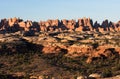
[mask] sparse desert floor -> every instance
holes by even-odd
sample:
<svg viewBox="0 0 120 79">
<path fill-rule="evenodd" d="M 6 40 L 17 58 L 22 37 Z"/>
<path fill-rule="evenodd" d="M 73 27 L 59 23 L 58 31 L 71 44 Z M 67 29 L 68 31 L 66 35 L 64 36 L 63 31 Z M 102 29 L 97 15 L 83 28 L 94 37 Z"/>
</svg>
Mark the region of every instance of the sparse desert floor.
<svg viewBox="0 0 120 79">
<path fill-rule="evenodd" d="M 89 77 L 90 74 L 97 74 L 102 78 L 116 76 L 116 75 L 118 76 L 114 78 L 118 78 L 120 74 L 120 32 L 101 32 L 103 33 L 97 32 L 72 32 L 65 31 L 61 32 L 41 32 L 37 33 L 33 36 L 25 36 L 19 32 L 2 34 L 0 36 L 0 70 L 1 78 L 5 79 L 6 78 L 10 78 L 16 77 L 15 79 L 18 77 L 21 79 L 24 77 L 28 79 L 33 77 L 36 78 L 40 79 L 40 77 L 44 77 L 46 79 L 52 79 L 53 77 L 56 79 L 78 79 L 78 77 L 82 75 L 83 76 Z"/>
</svg>

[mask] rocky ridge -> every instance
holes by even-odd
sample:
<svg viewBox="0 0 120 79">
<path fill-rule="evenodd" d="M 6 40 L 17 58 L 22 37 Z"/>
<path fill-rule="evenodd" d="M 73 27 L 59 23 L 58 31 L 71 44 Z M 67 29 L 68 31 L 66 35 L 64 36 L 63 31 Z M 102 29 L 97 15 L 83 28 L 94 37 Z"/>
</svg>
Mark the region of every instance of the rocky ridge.
<svg viewBox="0 0 120 79">
<path fill-rule="evenodd" d="M 0 29 L 1 33 L 4 33 L 9 32 L 7 33 L 20 31 L 22 32 L 20 33 L 25 32 L 27 33 L 25 34 L 32 35 L 36 32 L 41 32 L 39 31 L 46 32 L 54 32 L 54 31 L 58 32 L 67 31 L 65 30 L 70 31 L 81 31 L 79 32 L 86 31 L 101 32 L 109 31 L 113 32 L 120 31 L 120 21 L 119 21 L 116 23 L 110 21 L 110 23 L 106 18 L 106 20 L 101 23 L 103 24 L 98 23 L 97 20 L 94 24 L 93 21 L 93 20 L 89 18 L 84 18 L 86 17 L 78 19 L 77 21 L 73 19 L 71 20 L 67 20 L 65 19 L 61 20 L 55 19 L 57 20 L 52 20 L 50 19 L 46 21 L 34 22 L 33 22 L 29 20 L 25 21 L 19 18 L 18 18 L 14 17 L 16 18 L 5 19 L 1 19 L 0 25 Z"/>
</svg>

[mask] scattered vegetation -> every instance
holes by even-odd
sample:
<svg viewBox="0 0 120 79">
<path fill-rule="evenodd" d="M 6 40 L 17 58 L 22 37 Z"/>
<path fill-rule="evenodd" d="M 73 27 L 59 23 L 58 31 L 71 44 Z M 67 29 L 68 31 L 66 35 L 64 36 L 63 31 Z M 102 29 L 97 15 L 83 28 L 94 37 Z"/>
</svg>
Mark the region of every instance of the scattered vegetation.
<svg viewBox="0 0 120 79">
<path fill-rule="evenodd" d="M 88 75 L 92 73 L 99 73 L 103 75 L 103 77 L 107 77 L 114 76 L 118 74 L 120 74 L 120 61 L 119 59 L 120 57 L 116 57 L 114 56 L 109 58 L 103 59 L 105 58 L 99 58 L 94 60 L 92 63 L 88 64 L 85 62 L 87 58 L 88 57 L 83 56 L 75 58 L 69 58 L 65 56 L 55 56 L 43 55 L 40 57 L 43 57 L 45 59 L 51 64 L 55 66 L 61 67 L 62 68 L 70 72 L 75 74 L 79 72 L 79 74 L 84 74 Z"/>
<path fill-rule="evenodd" d="M 24 78 L 28 79 L 29 75 L 27 74 L 31 74 L 54 75 L 61 76 L 61 77 L 67 74 L 68 75 L 76 76 L 77 75 L 88 75 L 94 73 L 98 73 L 102 74 L 103 77 L 109 77 L 114 76 L 120 74 L 120 56 L 118 55 L 110 55 L 110 57 L 106 58 L 102 57 L 96 58 L 93 59 L 92 63 L 88 64 L 86 61 L 88 57 L 83 55 L 83 56 L 76 57 L 74 58 L 67 57 L 64 52 L 63 50 L 62 52 L 55 54 L 44 54 L 40 51 L 43 47 L 42 45 L 38 45 L 30 43 L 24 40 L 24 41 L 26 44 L 26 46 L 19 44 L 18 45 L 8 44 L 0 43 L 0 63 L 0 79 L 10 79 L 10 78 L 14 79 L 15 78 L 11 76 L 13 75 L 8 75 L 10 74 L 18 72 L 23 72 L 25 73 L 25 77 Z M 95 49 L 100 45 L 97 43 L 90 43 L 93 47 Z M 71 45 L 73 44 L 73 41 L 69 41 L 68 44 Z M 105 40 L 107 44 L 108 42 L 109 44 L 109 40 Z M 26 49 L 21 49 L 21 46 L 23 46 L 22 48 L 26 47 L 24 48 Z M 45 72 L 45 70 L 49 71 L 49 73 L 47 72 Z M 15 49 L 17 48 L 19 50 L 14 50 L 15 47 Z M 23 77 L 19 78 L 16 79 L 22 79 Z M 58 70 L 60 70 L 59 72 L 55 72 Z M 51 69 L 53 68 L 54 70 L 52 71 Z M 11 47 L 13 48 L 8 48 Z M 75 41 L 74 43 L 76 43 Z M 86 44 L 85 42 L 84 44 Z M 22 52 L 23 51 L 25 52 Z M 46 73 L 43 73 L 44 72 Z"/>
</svg>

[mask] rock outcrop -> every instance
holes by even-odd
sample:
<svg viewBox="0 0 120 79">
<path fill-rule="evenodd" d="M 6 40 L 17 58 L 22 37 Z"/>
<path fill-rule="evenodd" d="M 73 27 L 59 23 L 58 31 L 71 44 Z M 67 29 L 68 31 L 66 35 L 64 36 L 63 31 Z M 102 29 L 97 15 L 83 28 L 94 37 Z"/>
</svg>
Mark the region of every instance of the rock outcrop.
<svg viewBox="0 0 120 79">
<path fill-rule="evenodd" d="M 50 20 L 50 19 L 46 21 L 35 22 L 29 21 L 31 20 L 23 21 L 22 19 L 18 18 L 14 17 L 16 18 L 4 19 L 2 19 L 0 23 L 0 31 L 2 31 L 2 33 L 11 32 L 21 31 L 25 31 L 26 33 L 26 31 L 30 33 L 31 32 L 40 32 L 38 31 L 46 32 L 50 31 L 51 32 L 57 31 L 59 32 L 67 30 L 68 31 L 81 31 L 79 32 L 86 31 L 90 31 L 101 32 L 108 31 L 106 32 L 110 31 L 114 32 L 116 31 L 120 31 L 120 21 L 119 21 L 116 23 L 111 22 L 110 20 L 110 23 L 107 19 L 100 24 L 96 21 L 97 22 L 93 23 L 92 19 L 88 18 L 81 18 L 77 20 L 79 21 L 76 21 L 72 19 L 73 20 L 68 20 L 64 19 L 60 21 L 61 20 L 55 19 L 57 20 Z"/>
</svg>

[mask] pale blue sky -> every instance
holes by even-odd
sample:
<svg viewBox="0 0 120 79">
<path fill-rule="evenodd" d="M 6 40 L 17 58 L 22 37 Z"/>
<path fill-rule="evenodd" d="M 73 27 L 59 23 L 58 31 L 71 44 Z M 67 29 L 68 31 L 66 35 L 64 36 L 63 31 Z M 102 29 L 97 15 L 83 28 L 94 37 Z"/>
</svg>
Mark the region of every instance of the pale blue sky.
<svg viewBox="0 0 120 79">
<path fill-rule="evenodd" d="M 50 19 L 76 19 L 84 17 L 89 17 L 93 19 L 94 21 L 98 20 L 96 21 L 100 22 L 105 19 L 108 19 L 114 22 L 118 22 L 116 21 L 120 20 L 120 0 L 1 0 L 0 3 L 0 19 L 4 18 L 19 17 L 25 20 L 27 19 L 35 21 L 45 20 Z"/>
</svg>

